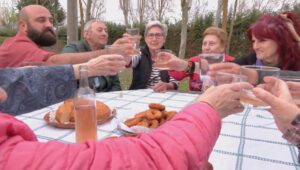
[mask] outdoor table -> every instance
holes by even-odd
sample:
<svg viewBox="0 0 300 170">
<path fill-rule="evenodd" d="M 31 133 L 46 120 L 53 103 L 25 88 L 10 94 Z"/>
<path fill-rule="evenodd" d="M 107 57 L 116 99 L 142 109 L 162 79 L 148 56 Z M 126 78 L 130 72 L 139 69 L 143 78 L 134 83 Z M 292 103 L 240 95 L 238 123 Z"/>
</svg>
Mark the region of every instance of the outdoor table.
<svg viewBox="0 0 300 170">
<path fill-rule="evenodd" d="M 300 166 L 297 161 L 298 149 L 281 137 L 281 132 L 277 129 L 273 119 L 271 113 L 265 111 L 249 109 L 245 109 L 242 113 L 231 115 L 223 119 L 222 128 L 220 135 L 212 152 L 209 159 L 215 170 L 248 170 L 269 170 L 287 170 L 291 169 L 296 170 L 300 169 Z M 96 98 L 113 108 L 117 109 L 117 118 L 120 120 L 124 120 L 141 111 L 148 109 L 148 103 L 160 103 L 166 106 L 166 110 L 174 110 L 178 111 L 189 103 L 193 103 L 199 94 L 191 93 L 185 93 L 173 91 L 164 93 L 156 93 L 149 89 L 144 90 L 124 91 L 121 98 L 119 92 L 96 93 Z M 25 122 L 35 133 L 39 141 L 44 142 L 51 140 L 55 140 L 67 143 L 75 143 L 75 133 L 74 129 L 61 129 L 50 126 L 42 119 L 47 112 L 55 110 L 60 103 L 54 105 L 29 113 L 17 116 L 17 118 Z M 98 140 L 121 135 L 121 133 L 116 129 L 118 120 L 113 117 L 111 120 L 97 127 L 98 136 Z"/>
</svg>

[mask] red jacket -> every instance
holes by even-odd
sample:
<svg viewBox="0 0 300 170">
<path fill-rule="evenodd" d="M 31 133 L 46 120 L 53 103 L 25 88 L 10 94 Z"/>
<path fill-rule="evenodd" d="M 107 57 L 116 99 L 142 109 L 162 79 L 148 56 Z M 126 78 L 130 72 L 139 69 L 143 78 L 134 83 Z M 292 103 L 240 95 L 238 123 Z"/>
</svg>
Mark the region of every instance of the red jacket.
<svg viewBox="0 0 300 170">
<path fill-rule="evenodd" d="M 194 91 L 201 91 L 202 87 L 202 83 L 200 79 L 199 74 L 195 72 L 193 73 L 188 74 L 182 71 L 169 70 L 169 75 L 173 77 L 175 79 L 179 81 L 185 78 L 185 77 L 189 77 L 189 90 Z M 188 61 L 198 62 L 199 58 L 199 56 L 193 56 L 195 57 L 191 57 Z M 225 61 L 233 61 L 234 59 L 235 58 L 227 55 L 225 55 Z"/>
<path fill-rule="evenodd" d="M 35 136 L 29 127 L 22 122 L 9 115 L 0 113 L 0 170 L 14 170 L 35 169 L 44 170 L 55 169 L 59 170 L 76 169 L 80 170 L 89 169 L 141 169 L 145 170 L 162 169 L 166 170 L 171 169 L 201 169 L 206 165 L 207 161 L 220 132 L 221 125 L 221 121 L 218 115 L 211 107 L 204 103 L 197 103 L 186 107 L 171 120 L 150 133 L 146 134 L 141 134 L 135 137 L 127 137 L 111 138 L 101 141 L 89 141 L 83 144 L 67 144 L 55 141 L 51 141 L 44 143 L 37 141 Z"/>
</svg>

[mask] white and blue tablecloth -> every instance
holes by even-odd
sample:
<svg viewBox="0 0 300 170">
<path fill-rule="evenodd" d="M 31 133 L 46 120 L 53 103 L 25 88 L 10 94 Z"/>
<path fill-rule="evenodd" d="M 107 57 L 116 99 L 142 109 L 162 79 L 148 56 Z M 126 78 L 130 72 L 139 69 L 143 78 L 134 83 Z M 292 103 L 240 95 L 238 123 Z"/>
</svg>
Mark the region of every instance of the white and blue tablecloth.
<svg viewBox="0 0 300 170">
<path fill-rule="evenodd" d="M 221 133 L 212 152 L 209 160 L 213 165 L 215 170 L 300 170 L 300 166 L 297 161 L 298 150 L 281 137 L 281 132 L 277 130 L 272 116 L 269 112 L 247 109 L 244 112 L 226 117 L 223 121 Z M 121 120 L 131 117 L 138 112 L 148 109 L 148 103 L 156 102 L 166 105 L 167 110 L 179 110 L 188 104 L 193 102 L 197 98 L 198 94 L 174 92 L 156 93 L 151 90 L 137 90 L 133 91 L 123 91 L 122 98 L 119 92 L 99 93 L 96 95 L 97 99 L 112 107 L 117 109 L 117 118 Z M 43 120 L 44 115 L 48 112 L 56 109 L 59 103 L 40 110 L 18 116 L 17 118 L 25 122 L 36 134 L 39 141 L 44 141 L 55 140 L 67 143 L 75 143 L 75 133 L 73 129 L 61 129 L 50 126 Z M 97 127 L 99 140 L 114 136 L 121 136 L 120 132 L 116 128 L 118 119 L 113 118 L 108 122 Z"/>
</svg>

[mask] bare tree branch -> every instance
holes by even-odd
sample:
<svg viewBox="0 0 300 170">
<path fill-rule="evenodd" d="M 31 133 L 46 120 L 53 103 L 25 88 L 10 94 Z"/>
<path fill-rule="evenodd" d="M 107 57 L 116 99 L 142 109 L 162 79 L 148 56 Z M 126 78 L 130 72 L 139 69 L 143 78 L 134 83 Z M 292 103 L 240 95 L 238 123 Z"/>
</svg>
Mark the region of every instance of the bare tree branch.
<svg viewBox="0 0 300 170">
<path fill-rule="evenodd" d="M 150 0 L 149 3 L 150 1 L 150 6 L 154 16 L 156 17 L 152 19 L 160 20 L 162 23 L 165 18 L 164 17 L 168 11 L 171 11 L 171 7 L 172 1 L 170 0 Z"/>
<path fill-rule="evenodd" d="M 231 21 L 230 25 L 230 29 L 228 39 L 227 45 L 228 43 L 227 50 L 227 54 L 230 48 L 230 45 L 231 39 L 233 32 L 233 28 L 235 20 L 237 10 L 238 0 L 235 0 L 234 5 L 234 7 Z"/>
<path fill-rule="evenodd" d="M 213 23 L 214 26 L 218 27 L 220 23 L 221 19 L 221 13 L 222 9 L 221 11 L 223 2 L 222 0 L 218 0 L 218 3 L 216 15 Z"/>
<path fill-rule="evenodd" d="M 179 56 L 180 58 L 184 58 L 186 49 L 187 35 L 187 31 L 188 17 L 188 13 L 191 8 L 192 2 L 192 0 L 181 0 L 181 9 L 182 13 L 181 30 L 181 34 L 180 45 Z"/>
<path fill-rule="evenodd" d="M 131 1 L 129 0 L 119 0 L 120 9 L 122 10 L 124 16 L 125 24 L 126 27 L 129 27 L 129 17 L 131 5 Z"/>
</svg>

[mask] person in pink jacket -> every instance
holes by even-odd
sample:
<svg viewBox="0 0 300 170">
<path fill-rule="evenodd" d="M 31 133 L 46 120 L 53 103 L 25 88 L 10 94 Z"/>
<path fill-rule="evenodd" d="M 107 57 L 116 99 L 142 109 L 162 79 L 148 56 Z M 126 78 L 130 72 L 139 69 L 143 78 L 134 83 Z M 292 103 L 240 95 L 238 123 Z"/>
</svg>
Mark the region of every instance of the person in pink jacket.
<svg viewBox="0 0 300 170">
<path fill-rule="evenodd" d="M 206 54 L 215 53 L 224 53 L 226 49 L 227 37 L 227 33 L 222 29 L 217 27 L 211 26 L 206 29 L 203 34 L 202 51 L 202 53 Z M 194 91 L 201 91 L 202 87 L 202 83 L 201 81 L 198 73 L 194 72 L 196 66 L 199 61 L 199 56 L 196 56 L 189 58 L 188 63 L 187 61 L 183 70 L 170 70 L 169 73 L 172 77 L 179 81 L 185 79 L 183 78 L 189 77 L 189 90 Z M 224 60 L 227 61 L 232 61 L 235 59 L 234 58 L 228 55 L 224 54 Z"/>
<path fill-rule="evenodd" d="M 251 88 L 247 82 L 240 84 L 229 84 L 211 88 L 198 98 L 195 103 L 188 106 L 178 113 L 174 118 L 150 133 L 144 134 L 140 134 L 134 137 L 127 137 L 111 138 L 101 141 L 88 141 L 82 144 L 67 144 L 56 141 L 42 142 L 38 142 L 36 136 L 27 125 L 8 114 L 0 113 L 0 169 L 6 170 L 29 169 L 78 169 L 82 170 L 87 169 L 162 169 L 166 170 L 171 169 L 203 169 L 207 164 L 208 158 L 212 150 L 220 132 L 221 124 L 221 119 L 230 114 L 242 111 L 243 108 L 239 100 L 239 95 L 241 88 Z M 0 101 L 4 101 L 7 96 L 4 90 L 0 90 Z"/>
</svg>

